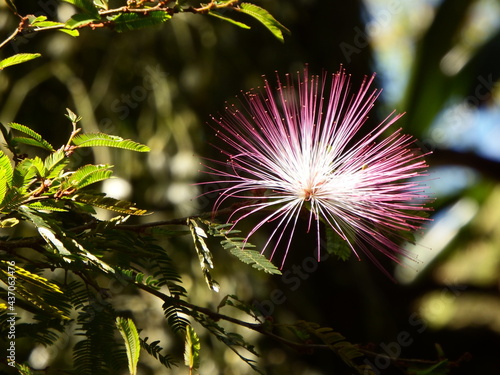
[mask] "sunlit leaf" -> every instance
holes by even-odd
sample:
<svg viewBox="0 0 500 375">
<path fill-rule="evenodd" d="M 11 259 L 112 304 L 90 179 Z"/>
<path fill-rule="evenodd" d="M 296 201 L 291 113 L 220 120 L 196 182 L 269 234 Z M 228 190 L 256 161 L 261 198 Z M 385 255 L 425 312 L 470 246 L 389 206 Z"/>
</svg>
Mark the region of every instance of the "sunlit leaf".
<svg viewBox="0 0 500 375">
<path fill-rule="evenodd" d="M 48 173 L 48 178 L 52 178 L 58 176 L 60 171 L 66 166 L 69 161 L 66 157 L 64 151 L 60 150 L 52 153 L 44 159 L 44 167 Z"/>
<path fill-rule="evenodd" d="M 19 223 L 19 220 L 16 218 L 8 218 L 1 221 L 0 222 L 0 228 L 9 228 L 13 227 Z"/>
<path fill-rule="evenodd" d="M 68 29 L 70 30 L 78 28 L 99 20 L 98 18 L 92 15 L 86 14 L 76 14 L 71 17 L 71 18 L 67 20 L 65 24 Z M 65 29 L 61 29 L 62 32 Z"/>
<path fill-rule="evenodd" d="M 39 57 L 42 55 L 38 53 L 20 53 L 13 56 L 11 56 L 0 61 L 0 70 L 2 70 L 7 67 L 23 63 Z"/>
<path fill-rule="evenodd" d="M 205 242 L 204 238 L 207 238 L 205 231 L 200 227 L 195 219 L 188 218 L 187 223 L 192 235 L 194 244 L 199 258 L 201 268 L 208 286 L 217 293 L 220 289 L 220 286 L 213 278 L 209 270 L 213 268 L 213 259 L 212 255 Z"/>
<path fill-rule="evenodd" d="M 184 360 L 185 364 L 189 369 L 191 373 L 198 370 L 200 363 L 200 351 L 201 347 L 200 340 L 196 333 L 192 327 L 189 324 L 186 328 L 186 335 L 184 356 Z"/>
<path fill-rule="evenodd" d="M 124 340 L 125 344 L 128 361 L 128 366 L 130 375 L 137 375 L 137 366 L 139 358 L 140 352 L 140 341 L 138 332 L 136 327 L 132 319 L 128 318 L 116 317 L 116 326 L 121 335 Z"/>
<path fill-rule="evenodd" d="M 266 10 L 256 5 L 248 3 L 241 3 L 239 8 L 234 8 L 241 12 L 251 16 L 257 20 L 261 23 L 277 38 L 282 42 L 284 41 L 283 32 L 284 31 L 289 33 L 289 30 L 279 22 Z"/>
<path fill-rule="evenodd" d="M 225 21 L 233 24 L 241 28 L 246 29 L 250 29 L 250 26 L 238 21 L 236 21 L 228 17 L 223 16 L 219 13 L 215 11 L 210 11 L 208 14 L 215 17 Z"/>
<path fill-rule="evenodd" d="M 7 192 L 8 187 L 12 185 L 13 175 L 13 170 L 11 162 L 9 158 L 0 150 L 0 203 L 2 202 Z"/>
<path fill-rule="evenodd" d="M 60 31 L 69 35 L 73 37 L 77 37 L 79 36 L 79 32 L 78 30 L 74 30 L 65 28 L 62 28 L 57 30 Z"/>
<path fill-rule="evenodd" d="M 242 237 L 233 237 L 240 231 L 227 229 L 233 225 L 229 224 L 221 224 L 211 223 L 207 221 L 202 221 L 209 226 L 209 232 L 212 236 L 225 238 L 220 242 L 224 249 L 228 250 L 241 261 L 267 273 L 280 275 L 281 271 L 261 253 L 250 248 L 256 247 L 249 243 Z"/>
<path fill-rule="evenodd" d="M 16 265 L 12 265 L 8 262 L 0 259 L 0 261 L 4 266 L 0 270 L 6 273 L 7 266 L 13 267 L 15 270 L 16 279 L 17 278 L 21 279 L 31 284 L 40 288 L 59 293 L 63 293 L 59 286 L 49 281 L 49 280 L 42 276 L 32 273 L 25 269 Z"/>
<path fill-rule="evenodd" d="M 8 126 L 27 135 L 37 142 L 32 143 L 31 145 L 43 148 L 49 151 L 55 151 L 52 145 L 43 139 L 42 136 L 28 127 L 17 123 L 9 123 Z M 30 144 L 30 143 L 27 143 L 26 138 L 16 137 L 12 139 L 18 142 Z"/>
<path fill-rule="evenodd" d="M 80 189 L 91 184 L 111 178 L 113 172 L 110 170 L 111 166 L 105 164 L 103 165 L 86 165 L 78 169 L 73 173 L 69 177 L 63 184 L 62 188 L 64 189 L 73 188 Z"/>
<path fill-rule="evenodd" d="M 85 203 L 89 205 L 113 211 L 128 215 L 138 215 L 140 216 L 148 214 L 147 210 L 137 208 L 134 203 L 129 202 L 124 200 L 119 200 L 109 197 L 103 195 L 83 194 L 75 194 L 71 199 L 77 202 Z"/>
<path fill-rule="evenodd" d="M 72 140 L 73 144 L 79 147 L 110 147 L 126 149 L 139 152 L 149 152 L 150 148 L 146 146 L 130 140 L 124 139 L 120 137 L 106 134 L 102 133 L 86 133 L 76 135 Z"/>
</svg>

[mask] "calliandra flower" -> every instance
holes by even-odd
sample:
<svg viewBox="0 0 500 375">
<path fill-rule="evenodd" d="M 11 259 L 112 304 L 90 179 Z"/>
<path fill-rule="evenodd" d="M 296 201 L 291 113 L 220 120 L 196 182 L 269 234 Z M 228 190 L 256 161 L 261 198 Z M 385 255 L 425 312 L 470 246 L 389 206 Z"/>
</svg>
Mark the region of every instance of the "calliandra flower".
<svg viewBox="0 0 500 375">
<path fill-rule="evenodd" d="M 325 73 L 321 76 L 309 75 L 306 67 L 302 75 L 298 71 L 296 82 L 289 74 L 283 84 L 277 76 L 277 86 L 273 88 L 264 77 L 264 87 L 241 94 L 239 105 L 228 105 L 222 118 L 213 118 L 217 136 L 227 145 L 219 150 L 228 157 L 226 161 L 215 161 L 216 166 L 208 167 L 207 173 L 218 176 L 216 192 L 220 193 L 214 207 L 216 212 L 229 197 L 243 200 L 234 209 L 228 220 L 235 224 L 248 217 L 260 213 L 258 222 L 248 235 L 247 239 L 266 223 L 273 222 L 275 226 L 263 250 L 273 243 L 272 259 L 281 243 L 284 247 L 283 266 L 292 241 L 300 213 L 307 212 L 309 230 L 313 228 L 317 232 L 318 246 L 318 261 L 320 256 L 320 221 L 333 229 L 340 239 L 346 241 L 357 257 L 360 250 L 380 266 L 374 254 L 381 253 L 396 261 L 400 255 L 410 256 L 397 243 L 401 232 L 411 232 L 419 228 L 424 220 L 418 212 L 427 210 L 424 188 L 412 178 L 424 175 L 427 166 L 420 151 L 414 145 L 415 140 L 397 129 L 384 138 L 383 134 L 402 116 L 392 113 L 371 131 L 359 134 L 380 92 L 370 88 L 375 76 L 365 77 L 358 91 L 351 94 L 350 77 L 342 68 L 330 77 Z"/>
</svg>

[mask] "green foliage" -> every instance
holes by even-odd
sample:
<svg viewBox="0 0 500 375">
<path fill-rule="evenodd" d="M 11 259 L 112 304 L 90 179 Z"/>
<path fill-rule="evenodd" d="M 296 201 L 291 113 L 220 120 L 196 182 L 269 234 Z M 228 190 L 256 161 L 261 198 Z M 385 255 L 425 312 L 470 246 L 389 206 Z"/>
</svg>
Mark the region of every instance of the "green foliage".
<svg viewBox="0 0 500 375">
<path fill-rule="evenodd" d="M 33 146 L 42 148 L 48 151 L 54 151 L 53 146 L 48 142 L 43 139 L 41 135 L 37 133 L 28 127 L 27 126 L 15 123 L 9 123 L 8 126 L 12 129 L 17 130 L 29 136 L 29 138 L 23 137 L 15 137 L 10 140 L 10 144 L 15 147 L 17 143 L 22 143 L 27 144 Z"/>
<path fill-rule="evenodd" d="M 194 329 L 189 325 L 186 328 L 186 335 L 184 356 L 184 360 L 185 364 L 189 369 L 191 375 L 195 371 L 197 371 L 199 367 L 200 363 L 200 353 L 201 347 L 200 340 Z"/>
<path fill-rule="evenodd" d="M 340 259 L 344 261 L 348 260 L 352 254 L 352 250 L 347 241 L 340 238 L 338 234 L 329 225 L 325 225 L 326 240 L 327 248 L 327 253 L 336 255 Z"/>
<path fill-rule="evenodd" d="M 237 8 L 238 11 L 249 15 L 254 18 L 261 23 L 277 38 L 282 42 L 284 42 L 283 32 L 289 32 L 289 30 L 275 19 L 268 11 L 260 7 L 250 3 L 241 3 L 239 8 Z"/>
<path fill-rule="evenodd" d="M 150 151 L 149 147 L 135 142 L 130 140 L 126 140 L 120 137 L 106 134 L 102 133 L 89 133 L 85 134 L 78 134 L 72 139 L 72 143 L 78 147 L 96 147 L 100 146 L 120 148 L 138 152 L 148 152 Z"/>
<path fill-rule="evenodd" d="M 172 357 L 168 355 L 163 355 L 159 353 L 164 349 L 159 345 L 160 341 L 155 341 L 148 344 L 148 336 L 144 339 L 140 339 L 140 343 L 142 348 L 149 354 L 160 362 L 164 367 L 169 368 L 176 365 L 175 361 Z"/>
<path fill-rule="evenodd" d="M 127 362 L 125 351 L 121 345 L 117 342 L 115 334 L 116 330 L 116 313 L 110 304 L 103 300 L 96 300 L 86 306 L 86 308 L 80 311 L 77 320 L 79 326 L 77 330 L 77 335 L 81 335 L 85 338 L 74 345 L 73 357 L 77 374 L 108 374 L 111 372 L 118 372 Z"/>
<path fill-rule="evenodd" d="M 210 289 L 218 292 L 220 288 L 219 284 L 214 280 L 210 273 L 210 269 L 214 268 L 213 262 L 213 258 L 211 253 L 206 244 L 204 239 L 207 238 L 207 235 L 203 229 L 198 225 L 196 220 L 189 218 L 187 221 L 199 259 L 201 268 L 206 282 Z"/>
<path fill-rule="evenodd" d="M 140 344 L 139 335 L 136 327 L 134 323 L 130 318 L 126 319 L 121 317 L 116 317 L 116 325 L 121 335 L 124 340 L 127 354 L 128 362 L 128 366 L 130 375 L 137 375 L 137 366 L 139 358 L 140 352 Z"/>
<path fill-rule="evenodd" d="M 303 339 L 318 339 L 332 351 L 346 364 L 360 374 L 372 374 L 373 372 L 359 361 L 359 359 L 364 357 L 364 354 L 354 345 L 346 340 L 343 335 L 328 327 L 322 327 L 315 323 L 300 321 L 292 327 L 289 327 L 295 334 Z"/>
<path fill-rule="evenodd" d="M 122 13 L 115 17 L 110 20 L 114 22 L 113 28 L 118 32 L 131 31 L 144 28 L 158 25 L 165 22 L 171 18 L 170 14 L 165 11 L 155 11 L 153 12 L 149 12 L 146 16 L 136 13 Z"/>
<path fill-rule="evenodd" d="M 6 58 L 0 61 L 0 70 L 2 70 L 10 66 L 20 64 L 31 60 L 37 58 L 41 56 L 41 54 L 37 53 L 20 53 Z"/>
<path fill-rule="evenodd" d="M 232 236 L 241 232 L 239 230 L 229 229 L 233 226 L 230 224 L 218 224 L 203 220 L 202 222 L 207 225 L 209 234 L 215 237 L 221 237 L 225 238 L 220 242 L 224 249 L 229 250 L 231 254 L 235 255 L 238 259 L 244 263 L 252 265 L 252 267 L 270 274 L 275 274 L 280 275 L 281 271 L 274 265 L 263 255 L 257 251 L 250 249 L 256 246 L 247 242 L 245 238 L 241 237 L 234 237 Z"/>
</svg>

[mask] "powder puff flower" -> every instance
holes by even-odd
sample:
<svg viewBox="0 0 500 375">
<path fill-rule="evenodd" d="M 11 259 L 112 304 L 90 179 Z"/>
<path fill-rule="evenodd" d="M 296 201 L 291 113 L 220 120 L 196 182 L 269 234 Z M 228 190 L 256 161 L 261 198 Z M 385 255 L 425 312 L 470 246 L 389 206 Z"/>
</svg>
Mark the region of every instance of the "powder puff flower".
<svg viewBox="0 0 500 375">
<path fill-rule="evenodd" d="M 399 255 L 410 256 L 398 245 L 402 232 L 411 232 L 419 228 L 424 220 L 419 212 L 427 210 L 424 188 L 413 179 L 424 174 L 426 166 L 422 153 L 414 146 L 415 139 L 397 129 L 387 136 L 382 135 L 402 116 L 392 113 L 374 129 L 359 134 L 380 92 L 370 88 L 375 76 L 365 77 L 358 91 L 351 94 L 350 76 L 342 69 L 333 75 L 309 76 L 307 67 L 302 75 L 298 71 L 296 82 L 290 75 L 286 75 L 286 83 L 282 83 L 278 76 L 275 88 L 264 78 L 264 87 L 241 94 L 239 105 L 229 105 L 221 118 L 213 118 L 218 137 L 227 145 L 219 149 L 228 157 L 226 161 L 218 161 L 206 172 L 219 177 L 210 184 L 217 184 L 219 196 L 213 209 L 217 211 L 228 198 L 243 200 L 234 209 L 228 220 L 235 224 L 250 216 L 260 217 L 246 240 L 266 223 L 272 222 L 276 225 L 262 251 L 271 246 L 271 260 L 281 244 L 283 253 L 281 267 L 283 267 L 301 213 L 307 212 L 308 228 L 316 230 L 318 243 L 318 260 L 320 256 L 320 222 L 332 228 L 341 240 L 345 241 L 357 257 L 360 250 L 378 265 L 375 254 L 381 253 L 398 262 Z"/>
</svg>

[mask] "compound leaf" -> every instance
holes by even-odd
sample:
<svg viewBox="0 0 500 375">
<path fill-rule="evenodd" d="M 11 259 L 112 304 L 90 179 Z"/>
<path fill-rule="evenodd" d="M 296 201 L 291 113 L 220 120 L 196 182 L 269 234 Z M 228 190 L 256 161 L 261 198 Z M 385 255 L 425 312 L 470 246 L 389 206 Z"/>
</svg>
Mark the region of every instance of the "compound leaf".
<svg viewBox="0 0 500 375">
<path fill-rule="evenodd" d="M 17 130 L 27 135 L 32 138 L 14 137 L 12 141 L 16 141 L 20 143 L 30 144 L 47 150 L 52 152 L 55 151 L 52 145 L 43 139 L 42 136 L 28 127 L 17 123 L 9 123 L 8 125 L 13 129 Z M 30 142 L 29 139 L 33 139 Z"/>
<path fill-rule="evenodd" d="M 106 147 L 112 147 L 126 149 L 134 151 L 143 152 L 149 152 L 150 148 L 146 146 L 133 141 L 124 139 L 120 137 L 106 134 L 102 133 L 87 133 L 85 134 L 79 134 L 75 136 L 72 140 L 73 144 L 79 147 L 97 147 L 101 146 Z"/>
<path fill-rule="evenodd" d="M 130 375 L 137 375 L 137 366 L 139 358 L 141 345 L 138 332 L 136 327 L 132 319 L 128 318 L 116 317 L 116 324 L 117 328 L 125 342 L 126 351 L 128 360 L 128 364 Z"/>
</svg>

